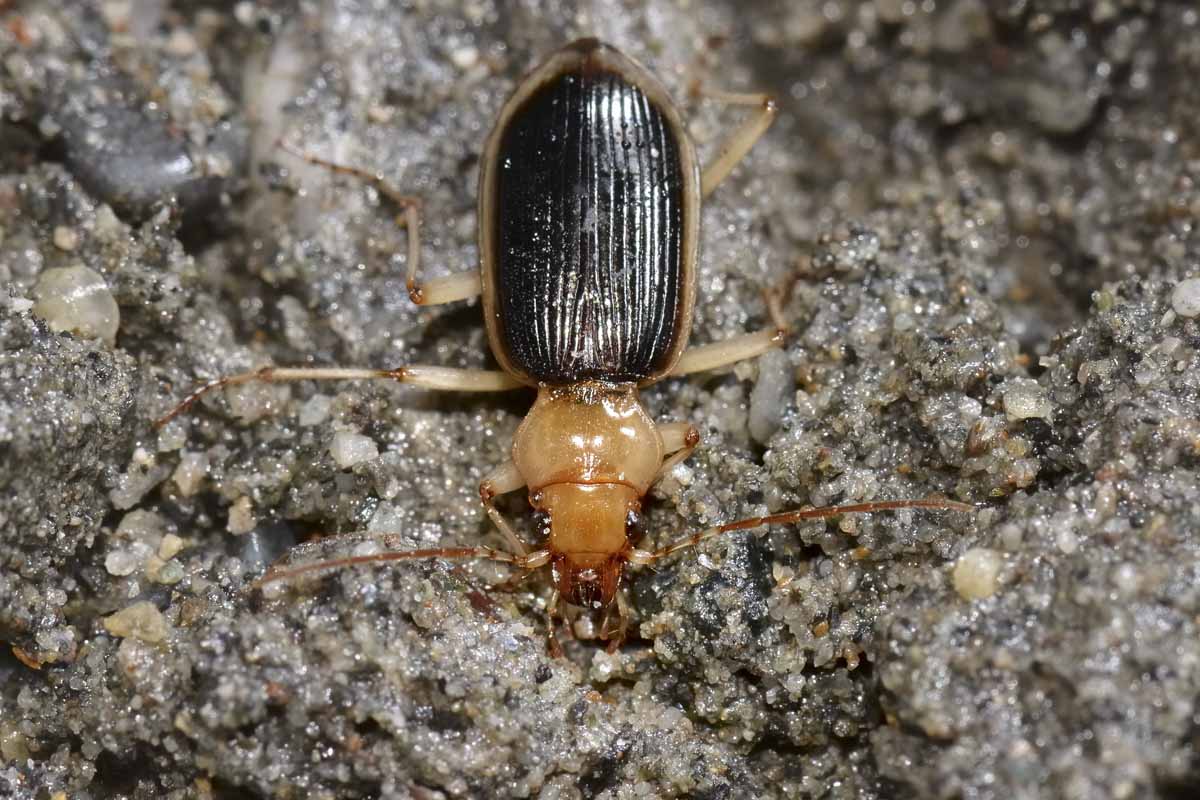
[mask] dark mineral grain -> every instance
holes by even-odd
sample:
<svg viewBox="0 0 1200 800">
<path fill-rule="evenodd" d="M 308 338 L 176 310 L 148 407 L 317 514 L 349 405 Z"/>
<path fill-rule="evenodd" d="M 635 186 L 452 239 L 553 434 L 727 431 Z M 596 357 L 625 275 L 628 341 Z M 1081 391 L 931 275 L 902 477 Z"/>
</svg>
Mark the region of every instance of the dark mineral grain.
<svg viewBox="0 0 1200 800">
<path fill-rule="evenodd" d="M 0 758 L 0 798 L 835 798 L 1003 800 L 1194 797 L 1200 784 L 1200 232 L 1200 13 L 1192 3 L 1139 0 L 724 2 L 251 0 L 218 2 L 23 0 L 0 2 Z M 654 417 L 697 424 L 705 441 L 654 490 L 645 527 L 660 542 L 713 523 L 803 505 L 941 494 L 979 505 L 975 514 L 905 512 L 740 532 L 631 577 L 632 637 L 611 656 L 594 638 L 599 620 L 580 619 L 564 660 L 546 656 L 543 577 L 501 590 L 503 566 L 423 562 L 349 570 L 259 595 L 247 587 L 287 546 L 327 533 L 323 553 L 370 552 L 383 532 L 400 548 L 499 542 L 478 505 L 477 481 L 503 458 L 530 397 L 441 395 L 385 384 L 245 386 L 212 395 L 158 432 L 150 424 L 199 381 L 268 364 L 489 366 L 477 304 L 416 309 L 404 286 L 405 233 L 373 188 L 294 159 L 277 142 L 372 171 L 425 200 L 424 259 L 432 276 L 474 267 L 477 155 L 503 98 L 543 55 L 579 36 L 596 35 L 650 66 L 680 101 L 704 158 L 741 115 L 688 93 L 695 78 L 729 90 L 772 90 L 781 101 L 780 120 L 704 208 L 694 342 L 709 342 L 763 325 L 762 289 L 798 275 L 784 308 L 794 332 L 785 351 L 719 374 L 665 381 L 644 393 Z M 95 310 L 46 303 L 59 276 L 90 282 L 93 300 L 119 308 L 116 336 L 88 334 Z M 503 502 L 525 536 L 536 534 L 523 497 Z"/>
</svg>

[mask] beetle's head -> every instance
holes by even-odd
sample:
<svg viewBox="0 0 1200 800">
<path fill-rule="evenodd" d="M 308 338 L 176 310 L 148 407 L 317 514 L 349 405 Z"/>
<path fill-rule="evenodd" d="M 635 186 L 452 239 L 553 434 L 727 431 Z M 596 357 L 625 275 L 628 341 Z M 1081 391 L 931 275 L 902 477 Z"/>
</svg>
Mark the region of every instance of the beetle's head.
<svg viewBox="0 0 1200 800">
<path fill-rule="evenodd" d="M 632 545 L 631 540 L 640 536 L 640 498 L 635 490 L 623 484 L 609 483 L 590 484 L 561 483 L 545 487 L 531 498 L 543 516 L 547 537 L 546 548 L 550 553 L 555 584 L 563 601 L 589 609 L 603 608 L 613 602 Z"/>
<path fill-rule="evenodd" d="M 558 553 L 552 559 L 551 565 L 554 582 L 560 596 L 565 602 L 589 610 L 606 608 L 613 603 L 619 586 L 625 562 L 622 554 Z"/>
</svg>

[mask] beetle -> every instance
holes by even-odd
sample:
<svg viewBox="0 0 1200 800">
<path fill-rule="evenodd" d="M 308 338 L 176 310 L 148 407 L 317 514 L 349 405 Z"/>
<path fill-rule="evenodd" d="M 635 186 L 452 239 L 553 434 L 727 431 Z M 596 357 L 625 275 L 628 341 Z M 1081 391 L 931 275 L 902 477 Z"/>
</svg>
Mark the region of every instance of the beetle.
<svg viewBox="0 0 1200 800">
<path fill-rule="evenodd" d="M 939 498 L 887 501 L 791 511 L 715 526 L 657 550 L 639 550 L 642 502 L 652 485 L 698 446 L 700 433 L 688 422 L 654 423 L 639 399 L 639 390 L 662 379 L 733 364 L 781 345 L 786 329 L 775 303 L 768 302 L 774 323 L 759 331 L 687 350 L 695 299 L 701 200 L 713 191 L 770 126 L 778 110 L 769 95 L 706 92 L 721 102 L 752 107 L 753 113 L 727 138 L 713 161 L 703 168 L 678 110 L 665 89 L 643 66 L 594 38 L 568 43 L 521 81 L 500 112 L 481 158 L 478 205 L 480 269 L 418 283 L 420 202 L 391 188 L 377 176 L 296 152 L 312 162 L 368 180 L 403 209 L 408 238 L 408 289 L 415 304 L 434 305 L 481 296 L 489 346 L 501 370 L 491 371 L 412 365 L 391 369 L 269 367 L 213 380 L 198 388 L 156 423 L 161 426 L 215 388 L 253 381 L 388 379 L 434 389 L 484 392 L 534 387 L 537 399 L 514 436 L 511 459 L 487 475 L 479 486 L 484 509 L 509 546 L 509 551 L 483 546 L 387 552 L 271 568 L 257 585 L 354 564 L 425 558 L 497 560 L 529 571 L 550 565 L 554 589 L 548 605 L 550 648 L 560 653 L 555 636 L 559 600 L 584 609 L 619 609 L 618 631 L 601 631 L 614 647 L 623 635 L 626 615 L 618 590 L 627 565 L 643 566 L 730 531 L 847 513 L 918 507 L 969 511 L 970 506 Z M 496 509 L 494 497 L 523 488 L 543 523 L 544 543 L 532 550 Z"/>
</svg>

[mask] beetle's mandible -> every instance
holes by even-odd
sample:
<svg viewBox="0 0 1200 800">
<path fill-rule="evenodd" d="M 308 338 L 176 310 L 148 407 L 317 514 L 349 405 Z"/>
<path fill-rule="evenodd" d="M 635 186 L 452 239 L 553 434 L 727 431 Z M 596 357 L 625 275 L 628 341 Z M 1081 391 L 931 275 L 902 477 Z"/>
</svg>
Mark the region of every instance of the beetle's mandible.
<svg viewBox="0 0 1200 800">
<path fill-rule="evenodd" d="M 440 304 L 481 295 L 488 340 L 502 372 L 413 365 L 384 370 L 347 368 L 268 368 L 209 381 L 155 423 L 161 426 L 215 388 L 253 381 L 386 379 L 442 390 L 497 391 L 536 387 L 537 399 L 515 435 L 511 460 L 491 472 L 479 486 L 483 505 L 510 548 L 470 547 L 401 551 L 273 567 L 258 584 L 353 564 L 422 558 L 491 559 L 529 570 L 550 565 L 553 575 L 549 642 L 556 651 L 555 617 L 558 600 L 593 610 L 613 606 L 626 565 L 645 565 L 729 531 L 847 513 L 918 507 L 967 511 L 970 506 L 939 498 L 887 501 L 792 511 L 713 527 L 657 550 L 639 549 L 641 503 L 654 482 L 695 449 L 700 435 L 690 423 L 655 423 L 640 402 L 638 389 L 665 378 L 728 365 L 780 345 L 786 332 L 775 308 L 769 328 L 686 350 L 694 306 L 701 203 L 770 126 L 777 109 L 769 95 L 708 92 L 720 101 L 752 108 L 751 116 L 728 137 L 711 163 L 702 167 L 679 112 L 663 87 L 644 67 L 595 39 L 581 39 L 559 50 L 521 82 L 501 111 L 482 155 L 478 202 L 480 269 L 418 284 L 420 203 L 367 173 L 304 155 L 308 160 L 367 179 L 403 208 L 408 237 L 408 287 L 414 303 Z M 494 496 L 524 488 L 545 521 L 545 539 L 531 549 L 494 507 Z M 619 643 L 626 617 L 618 602 L 620 626 L 611 644 Z"/>
</svg>

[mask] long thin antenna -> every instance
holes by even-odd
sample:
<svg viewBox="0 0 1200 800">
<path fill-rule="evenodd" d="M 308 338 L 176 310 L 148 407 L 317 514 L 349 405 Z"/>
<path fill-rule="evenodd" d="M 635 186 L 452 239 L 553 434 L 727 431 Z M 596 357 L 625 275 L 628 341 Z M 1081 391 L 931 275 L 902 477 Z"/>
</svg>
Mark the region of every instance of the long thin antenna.
<svg viewBox="0 0 1200 800">
<path fill-rule="evenodd" d="M 871 502 L 836 506 L 802 509 L 745 519 L 709 528 L 679 540 L 656 551 L 634 550 L 630 555 L 629 562 L 637 564 L 649 564 L 681 550 L 696 546 L 707 540 L 735 531 L 745 530 L 772 524 L 787 524 L 809 519 L 824 518 L 849 513 L 868 513 L 880 511 L 920 508 L 957 511 L 966 513 L 976 510 L 972 505 L 940 498 L 929 498 Z"/>
<path fill-rule="evenodd" d="M 397 551 L 393 551 L 314 562 L 293 567 L 269 568 L 267 572 L 248 587 L 251 591 L 260 589 L 267 584 L 291 580 L 304 575 L 322 571 L 334 570 L 357 565 L 419 559 L 442 559 L 455 560 L 482 559 L 511 564 L 522 569 L 533 570 L 549 562 L 550 552 L 542 550 L 525 555 L 516 555 L 488 547 L 460 547 Z"/>
</svg>

